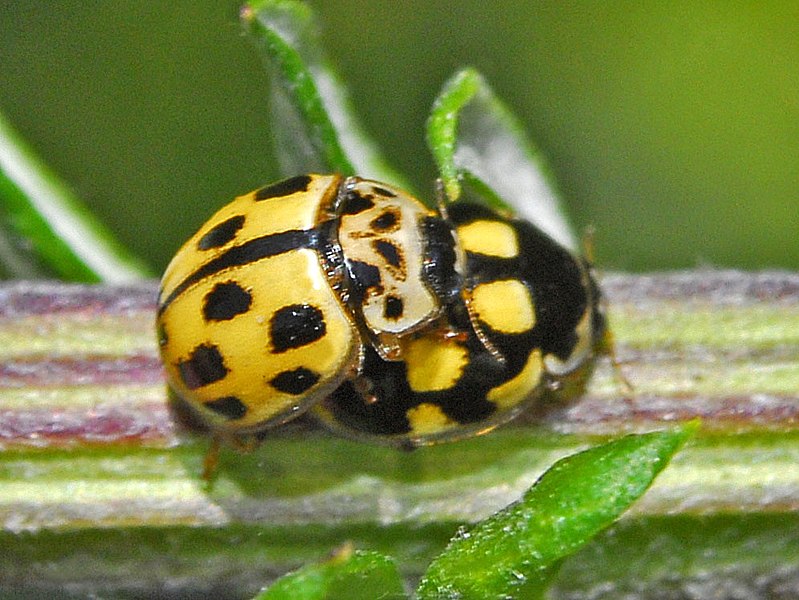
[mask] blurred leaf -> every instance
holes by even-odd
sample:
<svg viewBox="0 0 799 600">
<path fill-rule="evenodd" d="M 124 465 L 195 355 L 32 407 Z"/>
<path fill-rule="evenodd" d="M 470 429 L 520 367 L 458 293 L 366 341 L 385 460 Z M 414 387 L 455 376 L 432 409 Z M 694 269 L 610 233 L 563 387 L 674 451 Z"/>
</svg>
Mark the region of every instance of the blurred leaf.
<svg viewBox="0 0 799 600">
<path fill-rule="evenodd" d="M 691 433 L 696 429 L 696 425 L 688 425 L 680 429 L 626 437 L 560 460 L 517 502 L 471 528 L 463 530 L 453 538 L 445 551 L 433 561 L 419 587 L 419 598 L 462 598 L 523 597 L 538 598 L 552 570 L 560 560 L 571 554 L 619 517 L 630 504 L 640 497 Z"/>
<path fill-rule="evenodd" d="M 331 172 L 375 178 L 408 189 L 407 182 L 389 167 L 361 127 L 352 111 L 345 91 L 338 77 L 329 64 L 319 43 L 317 27 L 310 9 L 302 3 L 289 0 L 267 0 L 248 4 L 242 11 L 242 20 L 245 27 L 263 49 L 267 63 L 273 67 L 275 76 L 272 83 L 273 116 L 272 123 L 277 155 L 284 175 L 312 172 Z"/>
<path fill-rule="evenodd" d="M 256 600 L 376 600 L 397 600 L 406 598 L 399 573 L 393 561 L 377 552 L 353 551 L 349 545 L 345 545 L 331 558 L 325 562 L 306 566 L 281 578 L 266 590 L 256 596 Z"/>
<path fill-rule="evenodd" d="M 10 275 L 20 277 L 54 275 L 67 280 L 90 282 L 104 281 L 114 283 L 135 280 L 150 275 L 149 269 L 116 241 L 100 222 L 96 220 L 58 177 L 48 169 L 0 115 L 0 202 L 6 227 L 10 236 L 0 241 L 0 258 Z"/>
<path fill-rule="evenodd" d="M 542 157 L 526 137 L 517 120 L 494 94 L 480 73 L 468 68 L 457 72 L 444 86 L 434 104 L 427 126 L 427 140 L 435 159 L 449 200 L 454 201 L 461 197 L 464 178 L 489 205 L 512 208 L 513 212 L 531 221 L 567 248 L 574 250 L 576 245 L 571 229 L 562 211 L 560 200 L 548 169 Z"/>
</svg>

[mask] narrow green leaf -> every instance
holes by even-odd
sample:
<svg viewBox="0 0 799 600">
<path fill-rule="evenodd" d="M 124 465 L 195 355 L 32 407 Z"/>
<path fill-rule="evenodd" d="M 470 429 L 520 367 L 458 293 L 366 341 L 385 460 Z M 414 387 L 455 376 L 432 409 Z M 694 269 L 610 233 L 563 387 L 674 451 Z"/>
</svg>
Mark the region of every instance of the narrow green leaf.
<svg viewBox="0 0 799 600">
<path fill-rule="evenodd" d="M 351 109 L 347 95 L 337 75 L 328 62 L 320 45 L 317 27 L 310 9 L 302 3 L 291 0 L 266 0 L 247 4 L 241 13 L 244 26 L 263 50 L 267 63 L 273 67 L 272 95 L 274 116 L 272 120 L 278 157 L 285 175 L 309 172 L 338 172 L 345 175 L 360 175 L 386 181 L 407 189 L 407 183 L 391 169 L 379 154 L 374 143 L 365 133 Z"/>
<path fill-rule="evenodd" d="M 0 245 L 0 258 L 11 275 L 27 277 L 43 274 L 41 267 L 62 279 L 87 282 L 120 282 L 131 281 L 151 275 L 145 265 L 123 248 L 91 213 L 82 204 L 59 178 L 47 168 L 11 127 L 4 117 L 0 114 L 0 203 L 3 219 L 13 239 L 4 239 Z"/>
<path fill-rule="evenodd" d="M 376 552 L 366 551 L 352 551 L 351 547 L 345 546 L 326 562 L 306 566 L 283 577 L 257 596 L 255 600 L 398 600 L 406 598 L 399 573 L 393 561 L 389 558 Z"/>
<path fill-rule="evenodd" d="M 447 548 L 430 566 L 419 587 L 419 598 L 466 598 L 517 597 L 522 589 L 526 597 L 538 598 L 551 569 L 619 517 L 628 506 L 642 495 L 677 450 L 697 426 L 689 425 L 676 430 L 625 437 L 560 460 L 517 502 L 453 538 Z"/>
<path fill-rule="evenodd" d="M 559 196 L 550 173 L 541 155 L 527 138 L 515 117 L 494 94 L 482 76 L 473 69 L 467 68 L 456 73 L 444 86 L 434 104 L 427 126 L 427 139 L 436 162 L 449 200 L 454 201 L 461 197 L 463 179 L 472 184 L 477 194 L 490 204 L 495 205 L 499 202 L 537 225 L 564 246 L 575 250 L 576 245 L 571 228 L 561 208 Z"/>
</svg>

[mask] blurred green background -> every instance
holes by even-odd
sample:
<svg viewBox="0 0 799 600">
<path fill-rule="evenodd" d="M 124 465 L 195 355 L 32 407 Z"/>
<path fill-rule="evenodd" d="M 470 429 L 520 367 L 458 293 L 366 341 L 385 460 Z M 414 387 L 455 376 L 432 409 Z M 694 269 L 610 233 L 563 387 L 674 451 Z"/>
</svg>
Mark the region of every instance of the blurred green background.
<svg viewBox="0 0 799 600">
<path fill-rule="evenodd" d="M 394 165 L 407 172 L 420 190 L 431 190 L 434 173 L 424 141 L 424 120 L 441 83 L 458 67 L 469 63 L 482 71 L 552 162 L 575 226 L 595 225 L 598 264 L 605 269 L 643 270 L 707 265 L 754 268 L 799 266 L 799 2 L 582 2 L 379 0 L 320 0 L 311 2 L 323 26 L 324 43 L 352 92 L 353 102 Z M 0 7 L 0 106 L 20 132 L 117 234 L 160 270 L 183 239 L 224 202 L 275 177 L 267 110 L 268 79 L 253 45 L 240 32 L 235 1 L 204 0 L 163 2 L 79 0 L 50 3 L 16 0 Z"/>
</svg>

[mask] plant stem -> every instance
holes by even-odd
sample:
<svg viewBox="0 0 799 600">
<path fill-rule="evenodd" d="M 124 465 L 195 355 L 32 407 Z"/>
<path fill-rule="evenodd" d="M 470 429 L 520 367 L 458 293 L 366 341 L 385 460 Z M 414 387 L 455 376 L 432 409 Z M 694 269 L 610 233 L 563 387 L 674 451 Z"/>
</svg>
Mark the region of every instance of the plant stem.
<svg viewBox="0 0 799 600">
<path fill-rule="evenodd" d="M 662 544 L 695 548 L 696 557 L 682 563 L 688 582 L 715 551 L 712 540 L 746 530 L 755 543 L 769 531 L 781 531 L 778 515 L 799 509 L 799 274 L 694 271 L 651 275 L 609 275 L 602 279 L 620 362 L 635 391 L 626 395 L 607 357 L 600 357 L 582 395 L 574 395 L 578 381 L 558 397 L 545 398 L 523 418 L 486 436 L 405 453 L 337 438 L 302 419 L 274 431 L 254 453 L 243 455 L 224 449 L 216 480 L 209 486 L 200 477 L 208 437 L 192 431 L 168 401 L 152 329 L 156 283 L 122 287 L 17 282 L 0 285 L 0 556 L 0 589 L 47 593 L 65 587 L 117 596 L 161 589 L 171 577 L 181 580 L 175 589 L 198 594 L 225 590 L 229 598 L 250 592 L 278 574 L 320 556 L 346 539 L 393 555 L 407 577 L 418 576 L 460 523 L 478 521 L 513 501 L 556 459 L 603 439 L 701 417 L 704 429 L 674 460 L 626 517 L 623 523 L 659 522 L 661 530 L 628 552 L 644 555 Z M 754 564 L 745 540 L 711 564 L 723 570 L 742 566 L 756 574 L 790 565 L 796 544 L 788 527 L 768 561 Z M 675 519 L 674 535 L 708 525 L 708 549 L 670 536 L 669 519 Z M 587 549 L 568 562 L 579 572 L 579 559 L 614 549 L 612 533 Z M 758 529 L 740 528 L 730 515 L 757 515 Z M 682 577 L 655 553 L 658 577 Z M 697 518 L 724 517 L 724 527 Z"/>
<path fill-rule="evenodd" d="M 704 431 L 676 460 L 634 510 L 642 513 L 794 510 L 799 507 L 799 439 L 795 427 L 799 405 L 799 274 L 702 271 L 639 276 L 611 275 L 603 279 L 619 360 L 635 391 L 625 395 L 606 357 L 601 357 L 582 397 L 547 398 L 516 423 L 483 437 L 406 454 L 336 438 L 303 419 L 274 432 L 256 452 L 244 456 L 224 450 L 218 477 L 210 490 L 199 477 L 207 439 L 189 432 L 167 400 L 152 330 L 155 283 L 124 287 L 12 282 L 0 288 L 0 517 L 6 531 L 124 525 L 219 525 L 245 522 L 388 524 L 478 520 L 515 499 L 553 460 L 599 439 L 701 417 Z"/>
</svg>

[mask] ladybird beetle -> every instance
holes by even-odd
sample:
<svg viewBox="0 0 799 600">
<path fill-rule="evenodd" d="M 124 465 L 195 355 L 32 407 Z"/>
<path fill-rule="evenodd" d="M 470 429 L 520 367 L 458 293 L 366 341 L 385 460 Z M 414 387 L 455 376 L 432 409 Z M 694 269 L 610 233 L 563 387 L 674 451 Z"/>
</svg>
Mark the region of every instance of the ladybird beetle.
<svg viewBox="0 0 799 600">
<path fill-rule="evenodd" d="M 461 276 L 454 235 L 446 221 L 406 193 L 379 182 L 333 175 L 302 175 L 270 185 L 240 197 L 221 209 L 182 246 L 165 271 L 158 300 L 157 327 L 161 354 L 171 388 L 220 433 L 247 434 L 290 419 L 335 390 L 345 380 L 358 375 L 366 344 L 386 359 L 399 357 L 402 338 L 438 319 L 444 307 L 460 287 Z"/>
<path fill-rule="evenodd" d="M 238 442 L 309 411 L 329 427 L 356 437 L 407 447 L 484 432 L 518 414 L 543 388 L 584 364 L 603 334 L 604 320 L 599 309 L 599 294 L 586 261 L 570 253 L 530 223 L 508 217 L 477 204 L 458 202 L 432 211 L 409 194 L 386 184 L 361 178 L 311 174 L 289 178 L 239 197 L 220 210 L 181 247 L 165 271 L 160 288 L 156 322 L 160 350 L 171 389 L 206 421 L 217 439 Z"/>
<path fill-rule="evenodd" d="M 356 437 L 408 448 L 483 433 L 515 417 L 539 396 L 544 387 L 557 385 L 560 379 L 585 363 L 604 334 L 605 320 L 600 308 L 599 293 L 587 261 L 574 256 L 529 222 L 507 218 L 481 205 L 458 202 L 446 209 L 460 246 L 466 256 L 465 278 L 460 296 L 448 305 L 443 325 L 406 339 L 402 360 L 387 361 L 367 347 L 362 372 L 356 380 L 348 381 L 314 407 L 315 414 L 329 427 Z"/>
</svg>

